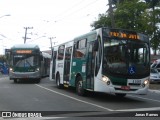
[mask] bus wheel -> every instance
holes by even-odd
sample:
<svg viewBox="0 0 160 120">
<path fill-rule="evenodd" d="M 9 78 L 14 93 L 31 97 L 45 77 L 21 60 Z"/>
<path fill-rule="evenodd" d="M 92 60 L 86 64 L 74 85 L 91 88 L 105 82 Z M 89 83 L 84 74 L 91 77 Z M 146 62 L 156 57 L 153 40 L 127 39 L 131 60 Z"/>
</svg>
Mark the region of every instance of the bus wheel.
<svg viewBox="0 0 160 120">
<path fill-rule="evenodd" d="M 118 97 L 125 97 L 127 95 L 124 93 L 116 93 L 114 94 Z"/>
<path fill-rule="evenodd" d="M 79 96 L 84 96 L 85 94 L 85 90 L 83 88 L 82 78 L 80 77 L 78 77 L 78 80 L 76 84 L 76 91 Z"/>
<path fill-rule="evenodd" d="M 63 88 L 62 84 L 60 84 L 60 76 L 58 74 L 56 77 L 56 84 L 58 89 L 59 87 L 59 89 Z"/>
<path fill-rule="evenodd" d="M 17 79 L 14 79 L 14 83 L 17 83 L 18 82 Z"/>
<path fill-rule="evenodd" d="M 40 83 L 40 79 L 36 79 L 36 83 Z"/>
</svg>

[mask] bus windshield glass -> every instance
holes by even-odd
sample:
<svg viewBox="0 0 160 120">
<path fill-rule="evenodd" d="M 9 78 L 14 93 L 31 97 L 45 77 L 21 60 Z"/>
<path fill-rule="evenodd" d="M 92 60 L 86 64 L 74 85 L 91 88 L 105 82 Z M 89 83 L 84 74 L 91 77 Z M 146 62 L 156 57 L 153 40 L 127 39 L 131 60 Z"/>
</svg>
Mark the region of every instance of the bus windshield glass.
<svg viewBox="0 0 160 120">
<path fill-rule="evenodd" d="M 103 74 L 110 75 L 116 75 L 120 77 L 124 77 L 125 76 L 129 78 L 141 77 L 144 76 L 149 75 L 149 69 L 148 69 L 150 64 L 149 61 L 149 47 L 147 43 L 139 40 L 135 41 L 131 40 L 125 40 L 106 38 L 104 41 L 104 45 L 103 68 Z"/>
<path fill-rule="evenodd" d="M 29 54 L 17 54 L 13 55 L 13 65 L 17 67 L 31 67 L 39 65 L 38 64 L 38 56 L 37 55 Z"/>
</svg>

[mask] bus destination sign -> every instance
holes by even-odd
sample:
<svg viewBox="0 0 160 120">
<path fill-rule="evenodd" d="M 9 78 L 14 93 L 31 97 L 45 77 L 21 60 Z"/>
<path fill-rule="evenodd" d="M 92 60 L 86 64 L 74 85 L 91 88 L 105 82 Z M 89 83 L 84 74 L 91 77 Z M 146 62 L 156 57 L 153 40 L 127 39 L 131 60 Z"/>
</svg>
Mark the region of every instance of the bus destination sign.
<svg viewBox="0 0 160 120">
<path fill-rule="evenodd" d="M 28 54 L 32 53 L 32 50 L 17 50 L 16 53 L 23 54 Z"/>
<path fill-rule="evenodd" d="M 139 35 L 138 35 L 135 33 L 126 33 L 122 32 L 112 31 L 110 32 L 109 33 L 110 37 L 116 37 L 120 38 L 131 39 L 135 40 L 140 39 Z"/>
</svg>

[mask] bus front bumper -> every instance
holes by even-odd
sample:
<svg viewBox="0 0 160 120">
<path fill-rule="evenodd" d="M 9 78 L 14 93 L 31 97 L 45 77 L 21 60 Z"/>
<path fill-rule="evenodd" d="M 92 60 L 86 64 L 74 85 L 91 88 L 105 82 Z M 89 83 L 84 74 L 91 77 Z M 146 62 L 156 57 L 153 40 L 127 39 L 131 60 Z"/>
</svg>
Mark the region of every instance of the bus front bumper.
<svg viewBox="0 0 160 120">
<path fill-rule="evenodd" d="M 35 72 L 10 72 L 9 75 L 10 76 L 10 80 L 15 79 L 40 79 L 41 78 L 40 73 L 39 71 Z"/>
</svg>

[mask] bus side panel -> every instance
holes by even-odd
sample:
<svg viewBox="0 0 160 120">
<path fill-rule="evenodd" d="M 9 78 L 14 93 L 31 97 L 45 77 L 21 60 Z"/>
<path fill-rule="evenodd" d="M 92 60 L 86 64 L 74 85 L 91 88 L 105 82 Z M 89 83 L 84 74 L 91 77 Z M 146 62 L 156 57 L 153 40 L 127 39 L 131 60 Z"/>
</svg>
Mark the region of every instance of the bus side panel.
<svg viewBox="0 0 160 120">
<path fill-rule="evenodd" d="M 75 57 L 72 61 L 71 77 L 70 84 L 70 85 L 75 87 L 76 77 L 79 75 L 82 77 L 84 85 L 85 83 L 86 76 L 85 78 L 86 74 L 86 62 L 83 60 L 76 58 Z"/>
<path fill-rule="evenodd" d="M 52 70 L 51 75 L 52 79 L 55 79 L 56 77 L 56 68 L 57 64 L 56 66 L 57 60 L 57 51 L 54 51 L 53 53 L 53 57 L 52 64 L 53 64 L 51 68 Z"/>
<path fill-rule="evenodd" d="M 53 70 L 52 72 L 53 66 L 53 61 L 51 61 L 50 63 L 50 67 L 49 80 L 52 81 L 53 81 L 53 77 L 52 74 Z"/>
<path fill-rule="evenodd" d="M 44 76 L 48 77 L 50 72 L 50 58 L 45 58 L 45 59 L 44 63 L 45 61 L 44 66 L 45 71 Z"/>
<path fill-rule="evenodd" d="M 64 60 L 59 60 L 58 62 L 57 60 L 56 69 L 56 75 L 58 75 L 59 73 L 60 77 L 60 83 L 63 84 L 63 72 L 64 64 Z"/>
</svg>

